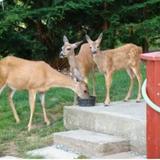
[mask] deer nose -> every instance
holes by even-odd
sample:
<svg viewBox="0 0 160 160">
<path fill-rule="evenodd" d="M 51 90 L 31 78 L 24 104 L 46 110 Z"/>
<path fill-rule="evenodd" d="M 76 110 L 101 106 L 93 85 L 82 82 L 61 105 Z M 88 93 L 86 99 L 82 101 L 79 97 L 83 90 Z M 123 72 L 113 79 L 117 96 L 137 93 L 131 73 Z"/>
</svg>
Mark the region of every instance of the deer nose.
<svg viewBox="0 0 160 160">
<path fill-rule="evenodd" d="M 93 50 L 92 53 L 95 54 L 98 52 L 95 50 Z"/>
<path fill-rule="evenodd" d="M 96 48 L 92 48 L 91 50 L 93 54 L 96 54 L 97 51 Z"/>
<path fill-rule="evenodd" d="M 86 90 L 84 90 L 84 93 L 88 93 L 88 91 Z"/>
<path fill-rule="evenodd" d="M 62 50 L 59 55 L 59 58 L 64 58 L 64 54 L 63 56 Z"/>
</svg>

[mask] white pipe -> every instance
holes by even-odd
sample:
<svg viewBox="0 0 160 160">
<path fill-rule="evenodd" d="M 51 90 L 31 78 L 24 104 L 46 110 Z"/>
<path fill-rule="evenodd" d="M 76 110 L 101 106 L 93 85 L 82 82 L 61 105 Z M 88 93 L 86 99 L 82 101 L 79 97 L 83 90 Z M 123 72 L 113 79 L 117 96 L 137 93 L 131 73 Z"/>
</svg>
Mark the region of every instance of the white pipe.
<svg viewBox="0 0 160 160">
<path fill-rule="evenodd" d="M 149 106 L 156 111 L 160 113 L 160 107 L 156 105 L 156 104 L 151 101 L 146 92 L 146 86 L 147 80 L 145 79 L 144 83 L 143 81 L 142 90 L 142 95 L 144 99 Z"/>
</svg>

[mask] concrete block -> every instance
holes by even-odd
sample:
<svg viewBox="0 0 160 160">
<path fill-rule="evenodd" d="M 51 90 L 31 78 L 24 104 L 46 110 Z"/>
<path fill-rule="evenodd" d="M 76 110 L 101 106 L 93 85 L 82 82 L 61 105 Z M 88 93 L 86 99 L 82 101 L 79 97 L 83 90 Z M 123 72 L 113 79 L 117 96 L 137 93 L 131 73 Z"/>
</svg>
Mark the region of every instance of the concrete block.
<svg viewBox="0 0 160 160">
<path fill-rule="evenodd" d="M 134 101 L 131 101 L 127 102 L 113 102 L 110 106 L 106 107 L 102 104 L 97 104 L 97 106 L 93 107 L 68 106 L 64 107 L 64 124 L 66 128 L 71 130 L 76 129 L 81 129 L 94 131 L 113 135 L 122 137 L 130 141 L 132 151 L 138 152 L 141 154 L 145 154 L 146 150 L 146 106 L 144 102 L 138 103 Z"/>
<path fill-rule="evenodd" d="M 129 143 L 127 140 L 115 136 L 99 133 L 94 132 L 90 131 L 82 130 L 72 130 L 74 131 L 70 131 L 55 133 L 54 136 L 54 144 L 57 145 L 62 145 L 66 147 L 66 148 L 70 148 L 73 152 L 77 152 L 80 154 L 81 154 L 92 157 L 100 156 L 105 155 L 122 152 L 129 151 L 130 148 Z"/>
<path fill-rule="evenodd" d="M 110 155 L 102 157 L 104 159 L 146 159 L 146 156 L 145 155 L 141 155 L 137 153 L 131 151 L 129 152 L 124 152 Z"/>
<path fill-rule="evenodd" d="M 38 156 L 42 157 L 46 159 L 73 159 L 78 158 L 79 155 L 77 154 L 62 150 L 63 149 L 57 149 L 54 145 L 52 146 L 46 147 L 34 150 L 27 152 L 28 155 L 33 156 Z"/>
</svg>

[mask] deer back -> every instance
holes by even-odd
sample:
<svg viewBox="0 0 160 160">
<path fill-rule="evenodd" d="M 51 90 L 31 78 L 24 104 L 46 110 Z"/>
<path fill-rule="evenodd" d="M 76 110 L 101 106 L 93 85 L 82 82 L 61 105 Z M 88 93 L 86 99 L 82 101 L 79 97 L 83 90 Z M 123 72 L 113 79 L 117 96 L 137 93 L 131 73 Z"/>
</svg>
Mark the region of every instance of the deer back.
<svg viewBox="0 0 160 160">
<path fill-rule="evenodd" d="M 106 66 L 106 68 L 114 70 L 118 70 L 123 68 L 127 68 L 132 66 L 133 67 L 137 65 L 139 65 L 140 57 L 141 52 L 142 54 L 142 48 L 137 46 L 138 45 L 131 44 L 127 44 L 125 45 L 124 45 L 115 49 L 107 50 L 102 52 L 105 56 L 105 58 L 101 58 L 101 59 L 105 59 L 105 63 L 104 63 Z"/>
</svg>

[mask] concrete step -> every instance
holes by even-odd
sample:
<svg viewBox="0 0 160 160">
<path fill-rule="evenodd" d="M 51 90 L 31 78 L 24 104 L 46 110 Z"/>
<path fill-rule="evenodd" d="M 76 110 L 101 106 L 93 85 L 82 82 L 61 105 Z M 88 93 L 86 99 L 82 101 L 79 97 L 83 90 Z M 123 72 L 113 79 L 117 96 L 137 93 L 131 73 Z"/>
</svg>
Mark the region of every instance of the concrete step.
<svg viewBox="0 0 160 160">
<path fill-rule="evenodd" d="M 52 146 L 46 147 L 34 150 L 27 152 L 27 156 L 28 155 L 34 158 L 35 157 L 41 157 L 47 159 L 74 159 L 79 157 L 79 155 L 78 154 L 67 151 L 60 149 L 56 148 L 56 146 L 54 145 Z"/>
<path fill-rule="evenodd" d="M 63 149 L 59 149 L 62 147 L 60 146 L 58 146 L 58 148 L 54 145 L 52 146 L 46 147 L 30 151 L 27 154 L 32 157 L 34 158 L 36 157 L 48 159 L 76 159 L 82 156 L 82 155 L 71 152 L 68 148 Z M 130 152 L 123 152 L 109 155 L 105 156 L 95 157 L 86 157 L 89 158 L 93 158 L 110 159 L 146 159 L 146 156 L 142 155 L 140 155 L 137 153 L 129 151 Z M 20 159 L 20 158 L 8 156 L 4 156 L 6 157 L 0 157 L 0 159 Z M 85 157 L 84 155 L 83 157 Z"/>
<path fill-rule="evenodd" d="M 0 160 L 22 160 L 22 158 L 20 158 L 12 156 L 3 156 L 5 157 L 0 157 Z"/>
<path fill-rule="evenodd" d="M 64 124 L 66 128 L 70 130 L 77 129 L 81 129 L 94 131 L 102 133 L 105 133 L 113 135 L 122 137 L 130 141 L 132 151 L 138 152 L 141 154 L 145 154 L 146 150 L 146 106 L 144 102 L 138 103 L 134 102 L 136 101 L 123 102 L 119 101 L 121 102 L 114 102 L 109 105 L 111 106 L 106 107 L 102 104 L 97 104 L 97 106 L 91 107 L 68 106 L 64 106 Z"/>
<path fill-rule="evenodd" d="M 142 155 L 139 154 L 131 151 L 129 152 L 123 152 L 119 153 L 106 156 L 102 157 L 104 159 L 146 159 L 146 156 Z"/>
<path fill-rule="evenodd" d="M 74 152 L 78 152 L 80 154 L 91 157 L 98 157 L 115 153 L 124 152 L 129 151 L 130 149 L 129 141 L 125 140 L 125 139 L 110 135 L 99 133 L 94 132 L 85 130 L 73 130 L 71 131 L 62 132 L 56 133 L 54 135 L 54 144 L 60 146 L 65 147 L 63 148 L 68 148 Z"/>
</svg>

